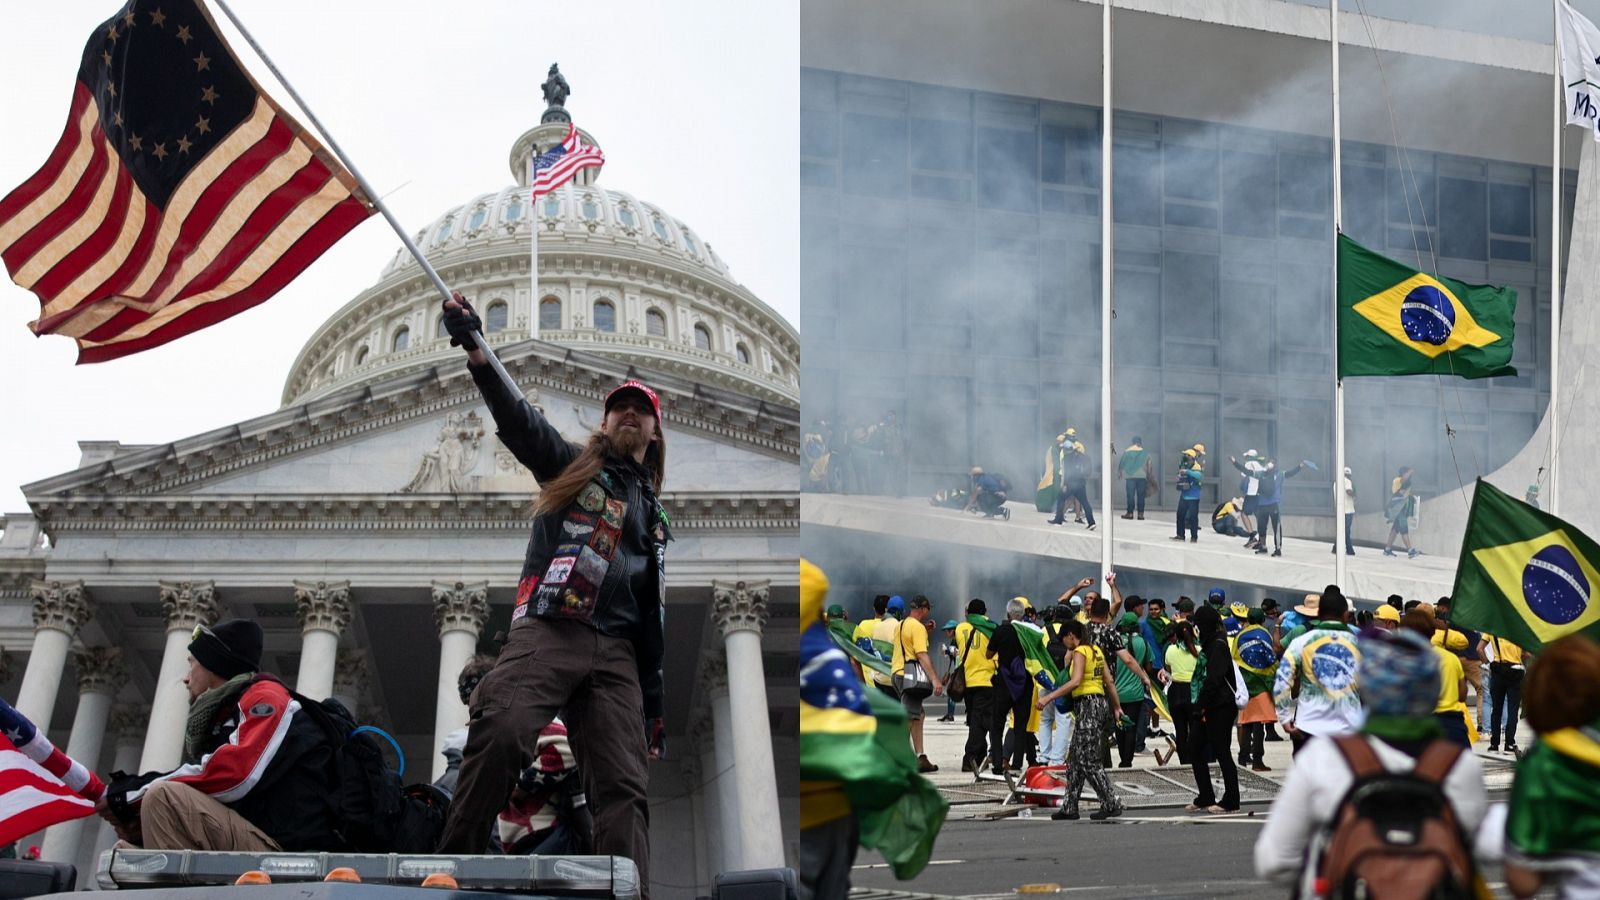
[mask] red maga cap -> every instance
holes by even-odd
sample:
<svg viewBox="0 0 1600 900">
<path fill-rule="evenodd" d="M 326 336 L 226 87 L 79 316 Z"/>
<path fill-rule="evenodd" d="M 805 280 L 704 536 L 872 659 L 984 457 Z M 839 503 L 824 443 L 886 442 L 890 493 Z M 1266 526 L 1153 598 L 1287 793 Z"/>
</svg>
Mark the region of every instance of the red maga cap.
<svg viewBox="0 0 1600 900">
<path fill-rule="evenodd" d="M 648 401 L 659 424 L 661 420 L 660 401 L 655 391 L 639 381 L 630 379 L 624 382 L 609 392 L 605 399 L 604 410 L 608 413 L 614 402 L 619 396 L 629 391 L 636 391 L 644 396 Z"/>
</svg>

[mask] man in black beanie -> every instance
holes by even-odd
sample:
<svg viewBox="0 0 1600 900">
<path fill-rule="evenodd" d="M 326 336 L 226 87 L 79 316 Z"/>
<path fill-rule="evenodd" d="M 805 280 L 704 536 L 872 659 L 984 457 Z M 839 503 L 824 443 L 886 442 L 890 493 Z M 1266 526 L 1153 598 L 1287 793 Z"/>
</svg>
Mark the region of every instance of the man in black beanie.
<svg viewBox="0 0 1600 900">
<path fill-rule="evenodd" d="M 259 672 L 263 631 L 254 621 L 235 619 L 211 627 L 197 626 L 188 648 L 190 669 L 184 680 L 192 701 L 183 744 L 183 765 L 173 771 L 120 778 L 112 783 L 99 810 L 125 841 L 149 849 L 237 851 L 323 851 L 339 849 L 332 798 L 333 747 L 327 736 L 276 676 Z"/>
</svg>

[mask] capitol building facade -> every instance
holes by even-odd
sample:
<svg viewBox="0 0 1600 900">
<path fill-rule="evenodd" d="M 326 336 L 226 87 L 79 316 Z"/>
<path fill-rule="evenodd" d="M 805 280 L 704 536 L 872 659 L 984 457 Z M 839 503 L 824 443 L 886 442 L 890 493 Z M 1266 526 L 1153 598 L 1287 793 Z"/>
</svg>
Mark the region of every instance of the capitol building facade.
<svg viewBox="0 0 1600 900">
<path fill-rule="evenodd" d="M 267 631 L 262 667 L 312 697 L 334 696 L 396 737 L 406 756 L 405 782 L 429 781 L 443 771 L 442 740 L 467 721 L 455 677 L 474 652 L 493 653 L 507 628 L 537 484 L 495 438 L 493 421 L 441 323 L 437 292 L 403 250 L 377 280 L 316 329 L 287 375 L 280 410 L 159 446 L 84 440 L 79 468 L 23 487 L 30 510 L 0 519 L 0 693 L 47 731 L 54 742 L 100 772 L 168 770 L 178 765 L 187 706 L 185 654 L 193 627 L 236 616 L 256 619 Z M 597 184 L 597 168 L 531 204 L 526 172 L 532 152 L 560 140 L 567 126 L 548 115 L 510 150 L 515 184 L 455 206 L 415 236 L 434 268 L 480 310 L 489 342 L 526 395 L 569 438 L 579 440 L 600 422 L 604 393 L 624 378 L 638 377 L 660 392 L 670 456 L 663 498 L 676 535 L 667 555 L 667 760 L 651 763 L 652 894 L 661 898 L 707 895 L 717 871 L 794 864 L 797 854 L 798 784 L 775 774 L 797 772 L 799 339 L 795 328 L 740 284 L 702 236 L 658 206 Z M 87 866 L 110 833 L 92 819 L 54 827 L 44 839 L 45 857 Z M 533 232 L 537 233 L 538 278 L 529 279 Z"/>
</svg>

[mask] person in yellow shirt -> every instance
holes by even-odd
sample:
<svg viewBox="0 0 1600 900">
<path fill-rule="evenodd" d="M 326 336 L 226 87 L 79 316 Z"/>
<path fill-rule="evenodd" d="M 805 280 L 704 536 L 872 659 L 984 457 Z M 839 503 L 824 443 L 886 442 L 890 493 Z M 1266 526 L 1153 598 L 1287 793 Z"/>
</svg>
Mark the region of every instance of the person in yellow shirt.
<svg viewBox="0 0 1600 900">
<path fill-rule="evenodd" d="M 989 740 L 993 722 L 998 717 L 993 682 L 996 672 L 996 661 L 987 654 L 989 638 L 996 626 L 987 616 L 986 603 L 981 599 L 974 598 L 966 607 L 967 617 L 955 628 L 955 643 L 965 677 L 966 691 L 964 699 L 968 737 L 965 745 L 962 766 L 962 772 L 981 772 L 986 759 L 1000 758 L 1002 752 L 1001 741 L 997 736 L 991 746 Z"/>
<path fill-rule="evenodd" d="M 873 602 L 874 618 L 864 618 L 855 628 L 852 635 L 852 642 L 858 647 L 874 653 L 873 636 L 874 630 L 886 613 L 889 596 L 880 594 L 875 597 Z M 872 681 L 859 663 L 852 659 L 851 663 L 858 677 L 865 682 Z"/>
<path fill-rule="evenodd" d="M 1456 654 L 1439 644 L 1432 647 L 1440 662 L 1440 681 L 1439 696 L 1435 709 L 1435 717 L 1443 728 L 1444 738 L 1470 749 L 1472 741 L 1465 705 L 1462 701 L 1466 688 L 1464 675 L 1460 661 Z M 1422 604 L 1402 617 L 1401 628 L 1412 631 L 1429 640 L 1433 638 L 1436 628 L 1433 610 L 1428 604 Z"/>
<path fill-rule="evenodd" d="M 1040 709 L 1062 696 L 1071 695 L 1075 719 L 1068 759 L 1068 780 L 1061 807 L 1051 817 L 1056 820 L 1075 820 L 1079 818 L 1078 806 L 1084 783 L 1090 783 L 1100 800 L 1100 809 L 1089 818 L 1099 820 L 1121 815 L 1122 805 L 1103 767 L 1102 756 L 1111 724 L 1121 718 L 1122 712 L 1117 691 L 1107 689 L 1106 660 L 1100 647 L 1086 639 L 1087 629 L 1082 623 L 1070 620 L 1063 624 L 1063 643 L 1068 647 L 1069 677 L 1056 689 L 1039 697 L 1034 705 Z"/>
<path fill-rule="evenodd" d="M 898 642 L 901 620 L 904 615 L 904 600 L 898 595 L 888 597 L 885 609 L 885 613 L 875 625 L 872 634 L 871 646 L 875 653 L 886 662 L 893 662 L 894 648 Z M 900 695 L 893 681 L 893 673 L 886 675 L 875 670 L 870 674 L 875 685 L 882 693 L 899 702 Z"/>
<path fill-rule="evenodd" d="M 1496 636 L 1483 634 L 1477 648 L 1480 659 L 1489 662 L 1490 720 L 1490 740 L 1487 752 L 1501 752 L 1500 738 L 1503 724 L 1505 735 L 1505 752 L 1514 755 L 1519 753 L 1516 738 L 1523 683 L 1528 655 L 1516 644 Z"/>
<path fill-rule="evenodd" d="M 929 773 L 937 771 L 938 767 L 929 760 L 924 751 L 924 700 L 929 696 L 940 696 L 944 687 L 937 675 L 929 654 L 929 638 L 926 624 L 931 616 L 931 601 L 926 596 L 918 595 L 912 599 L 909 613 L 900 626 L 894 643 L 892 663 L 894 688 L 898 691 L 908 718 L 911 741 L 920 772 Z"/>
</svg>

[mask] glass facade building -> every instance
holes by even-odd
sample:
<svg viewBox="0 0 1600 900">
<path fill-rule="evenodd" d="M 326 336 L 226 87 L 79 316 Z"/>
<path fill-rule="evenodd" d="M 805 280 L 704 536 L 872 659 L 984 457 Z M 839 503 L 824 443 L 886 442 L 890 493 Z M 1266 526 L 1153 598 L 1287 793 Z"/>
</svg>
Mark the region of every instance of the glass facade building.
<svg viewBox="0 0 1600 900">
<path fill-rule="evenodd" d="M 828 417 L 836 427 L 870 423 L 892 409 L 905 425 L 911 493 L 951 486 L 975 463 L 1003 473 L 1030 495 L 1053 437 L 1068 426 L 1098 434 L 1100 353 L 1100 109 L 1095 107 L 812 69 L 801 71 L 803 409 L 808 420 Z M 1284 460 L 1313 459 L 1321 468 L 1287 482 L 1285 512 L 1332 516 L 1332 264 L 1331 143 L 1327 138 L 1118 110 L 1114 118 L 1115 319 L 1113 346 L 1116 447 L 1138 433 L 1166 475 L 1183 447 L 1203 442 L 1226 491 L 1236 483 L 1225 457 L 1255 448 Z M 1347 453 L 1362 512 L 1380 509 L 1388 478 L 1401 464 L 1415 465 L 1417 489 L 1431 496 L 1506 463 L 1532 436 L 1548 400 L 1550 169 L 1347 140 L 1343 147 L 1344 233 L 1386 256 L 1463 281 L 1509 285 L 1517 290 L 1515 377 L 1478 381 L 1429 377 L 1352 379 L 1346 384 Z M 1570 220 L 1575 176 L 1567 171 L 1564 206 Z M 1214 479 L 1205 501 L 1218 502 Z"/>
</svg>

